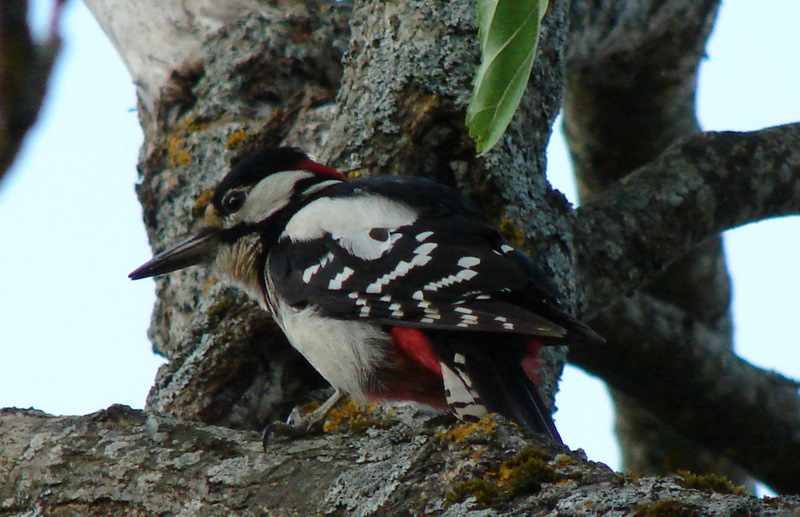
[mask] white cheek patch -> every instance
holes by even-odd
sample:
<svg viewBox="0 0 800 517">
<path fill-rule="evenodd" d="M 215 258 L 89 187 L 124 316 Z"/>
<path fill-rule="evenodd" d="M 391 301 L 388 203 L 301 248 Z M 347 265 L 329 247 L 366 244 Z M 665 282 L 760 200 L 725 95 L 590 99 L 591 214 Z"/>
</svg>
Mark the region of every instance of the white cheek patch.
<svg viewBox="0 0 800 517">
<path fill-rule="evenodd" d="M 243 223 L 256 223 L 264 220 L 286 206 L 290 200 L 297 182 L 315 175 L 305 171 L 285 171 L 268 176 L 255 185 L 250 191 L 242 208 L 229 218 L 227 226 L 231 227 Z"/>
</svg>

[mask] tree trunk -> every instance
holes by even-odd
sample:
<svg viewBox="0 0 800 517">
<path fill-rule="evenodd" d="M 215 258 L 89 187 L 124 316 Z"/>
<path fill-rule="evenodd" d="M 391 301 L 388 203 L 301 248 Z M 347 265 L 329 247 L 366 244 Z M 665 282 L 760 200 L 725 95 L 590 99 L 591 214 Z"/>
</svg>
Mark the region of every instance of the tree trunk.
<svg viewBox="0 0 800 517">
<path fill-rule="evenodd" d="M 126 61 L 137 84 L 144 135 L 138 190 L 150 239 L 156 252 L 191 231 L 219 178 L 242 156 L 263 145 L 296 145 L 350 174 L 419 174 L 460 188 L 517 245 L 523 248 L 555 278 L 570 311 L 593 318 L 611 345 L 573 351 L 579 364 L 606 377 L 614 388 L 680 434 L 736 462 L 780 492 L 800 492 L 800 465 L 779 459 L 800 457 L 800 403 L 796 384 L 738 361 L 729 350 L 726 279 L 715 240 L 722 230 L 763 218 L 800 212 L 800 124 L 747 133 L 698 134 L 690 107 L 696 63 L 716 8 L 713 3 L 687 8 L 679 1 L 585 6 L 560 0 L 550 2 L 528 91 L 505 136 L 486 158 L 477 158 L 462 121 L 478 56 L 473 1 L 339 2 L 293 0 L 273 4 L 255 1 L 159 3 L 88 0 L 89 5 Z M 159 372 L 144 414 L 119 407 L 84 417 L 51 417 L 30 411 L 8 410 L 0 415 L 1 509 L 11 515 L 39 513 L 346 514 L 589 514 L 613 511 L 714 515 L 749 514 L 775 515 L 799 507 L 796 498 L 761 501 L 739 494 L 716 477 L 627 478 L 570 452 L 539 444 L 499 419 L 447 430 L 454 422 L 405 405 L 388 414 L 344 408 L 338 414 L 350 427 L 308 438 L 271 444 L 265 456 L 254 432 L 326 385 L 288 344 L 265 313 L 197 268 L 161 277 L 150 334 L 155 349 L 170 360 Z M 623 124 L 595 133 L 593 125 L 621 118 L 604 102 L 604 77 L 617 81 L 652 78 L 652 114 L 672 110 L 658 126 L 639 121 L 645 147 L 637 157 L 619 147 L 623 160 L 604 156 L 618 148 L 595 140 L 616 132 L 625 140 Z M 587 201 L 576 211 L 546 182 L 544 150 L 564 91 L 565 69 L 569 72 L 567 119 Z M 683 261 L 680 289 L 644 289 L 700 244 L 711 250 Z M 547 357 L 546 393 L 552 398 L 565 351 L 553 349 Z M 684 303 L 694 275 L 715 291 L 698 305 Z M 641 49 L 650 49 L 640 74 L 625 75 Z M 642 93 L 637 86 L 611 83 L 616 92 Z M 580 88 L 571 81 L 585 72 L 588 83 Z M 598 76 L 600 63 L 621 67 Z M 663 152 L 674 138 L 687 137 Z"/>
</svg>

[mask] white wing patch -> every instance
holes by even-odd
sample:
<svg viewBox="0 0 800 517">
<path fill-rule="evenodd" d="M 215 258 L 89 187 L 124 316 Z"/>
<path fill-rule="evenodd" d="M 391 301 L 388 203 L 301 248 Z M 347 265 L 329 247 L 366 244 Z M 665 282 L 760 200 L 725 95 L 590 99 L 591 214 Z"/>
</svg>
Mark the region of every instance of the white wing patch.
<svg viewBox="0 0 800 517">
<path fill-rule="evenodd" d="M 374 228 L 368 228 L 352 234 L 339 236 L 331 235 L 347 252 L 364 260 L 374 260 L 384 255 L 390 251 L 394 245 L 402 236 L 402 234 L 393 232 L 394 229 Z M 380 230 L 386 234 L 385 238 L 376 237 L 376 230 Z"/>
<path fill-rule="evenodd" d="M 352 243 L 361 242 L 362 235 L 366 237 L 372 228 L 395 228 L 412 224 L 416 221 L 417 215 L 408 205 L 376 194 L 366 194 L 358 197 L 330 198 L 324 197 L 311 202 L 296 213 L 289 221 L 282 235 L 295 242 L 313 240 L 328 234 L 337 239 L 352 239 Z"/>
</svg>

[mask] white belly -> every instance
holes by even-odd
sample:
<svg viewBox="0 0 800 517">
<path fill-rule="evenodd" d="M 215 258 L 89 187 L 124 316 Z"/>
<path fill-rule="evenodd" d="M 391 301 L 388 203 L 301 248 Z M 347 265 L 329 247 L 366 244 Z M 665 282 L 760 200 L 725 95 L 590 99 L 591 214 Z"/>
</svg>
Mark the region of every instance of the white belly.
<svg viewBox="0 0 800 517">
<path fill-rule="evenodd" d="M 375 381 L 375 375 L 378 369 L 387 363 L 387 356 L 391 338 L 377 325 L 356 321 L 348 321 L 324 317 L 317 314 L 317 308 L 311 307 L 299 310 L 288 307 L 284 304 L 281 311 L 284 316 L 282 320 L 278 322 L 290 342 L 332 386 L 339 389 L 360 400 L 365 400 L 365 393 Z"/>
</svg>

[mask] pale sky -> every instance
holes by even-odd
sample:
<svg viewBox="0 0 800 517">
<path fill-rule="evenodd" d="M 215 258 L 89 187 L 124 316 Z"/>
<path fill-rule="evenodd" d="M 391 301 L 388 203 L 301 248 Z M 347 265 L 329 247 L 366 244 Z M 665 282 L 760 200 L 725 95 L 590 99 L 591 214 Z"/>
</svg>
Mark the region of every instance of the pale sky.
<svg viewBox="0 0 800 517">
<path fill-rule="evenodd" d="M 119 402 L 141 409 L 161 359 L 152 355 L 146 333 L 154 297 L 152 281 L 130 282 L 125 275 L 151 256 L 133 189 L 138 151 L 142 138 L 135 109 L 135 93 L 126 69 L 82 3 L 71 1 L 64 14 L 64 48 L 43 113 L 13 171 L 0 189 L 0 406 L 33 407 L 55 414 L 85 414 Z M 735 0 L 724 3 L 701 73 L 699 101 L 700 122 L 706 130 L 751 130 L 800 120 L 800 39 L 795 28 L 800 16 L 800 2 L 772 0 L 757 3 Z M 737 351 L 750 362 L 800 379 L 800 297 L 800 218 L 794 217 L 752 225 L 726 233 L 725 240 L 734 283 Z M 561 384 L 556 422 L 567 445 L 586 450 L 589 458 L 619 468 L 618 452 L 611 431 L 613 424 L 606 391 L 601 382 L 569 367 Z M 569 165 L 560 138 L 551 145 L 549 176 L 554 185 L 574 200 L 574 188 L 568 176 Z M 33 2 L 41 13 L 42 0 Z"/>
</svg>

